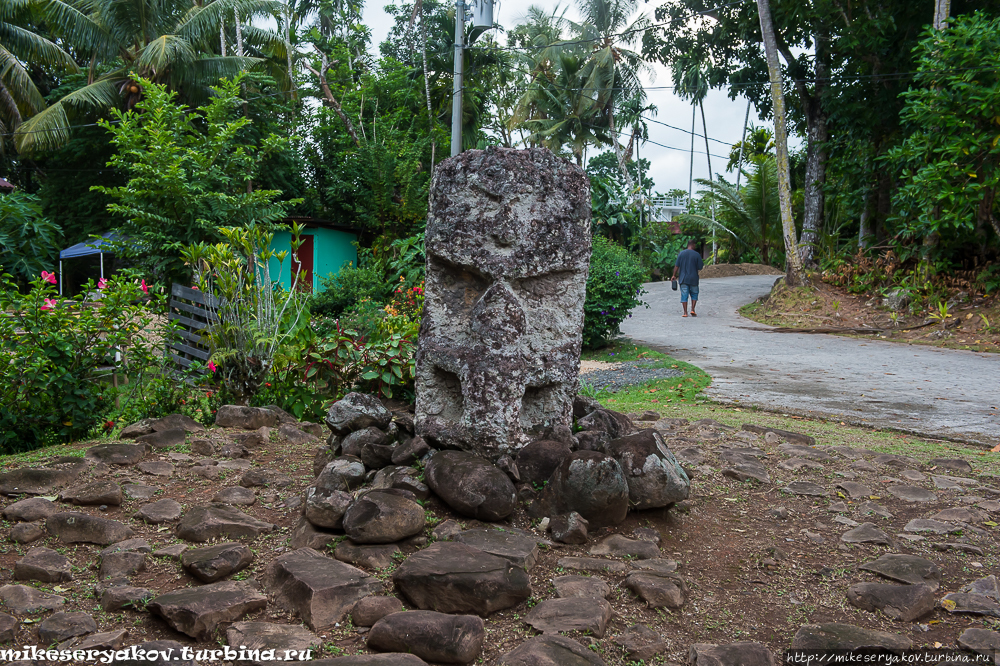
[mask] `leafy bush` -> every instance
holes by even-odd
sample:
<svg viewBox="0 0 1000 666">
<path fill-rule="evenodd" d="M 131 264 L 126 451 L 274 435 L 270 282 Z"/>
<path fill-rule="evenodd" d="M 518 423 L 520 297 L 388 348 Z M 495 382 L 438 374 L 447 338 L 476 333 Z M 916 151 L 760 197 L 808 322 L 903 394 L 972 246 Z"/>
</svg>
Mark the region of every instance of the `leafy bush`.
<svg viewBox="0 0 1000 666">
<path fill-rule="evenodd" d="M 629 315 L 629 311 L 642 303 L 640 297 L 643 292 L 642 286 L 646 273 L 639 260 L 624 248 L 602 237 L 596 236 L 593 240 L 593 248 L 586 288 L 586 298 L 584 308 L 583 345 L 589 348 L 601 346 L 620 332 L 620 324 Z"/>
<path fill-rule="evenodd" d="M 365 299 L 379 300 L 385 288 L 381 273 L 372 268 L 360 268 L 347 263 L 335 274 L 330 274 L 320 280 L 322 289 L 313 296 L 309 304 L 311 313 L 326 316 L 338 316 L 350 309 L 357 303 Z"/>
<path fill-rule="evenodd" d="M 355 332 L 360 340 L 372 340 L 381 337 L 384 322 L 388 316 L 383 306 L 379 303 L 369 300 L 362 300 L 356 304 L 338 320 L 341 328 Z"/>
<path fill-rule="evenodd" d="M 144 383 L 145 374 L 159 369 L 159 359 L 154 352 L 158 333 L 151 326 L 157 297 L 148 305 L 142 297 L 146 287 L 128 279 L 102 280 L 98 287 L 101 299 L 94 301 L 86 295 L 95 288 L 91 282 L 82 294 L 72 299 L 59 299 L 54 286 L 55 276 L 43 272 L 43 277 L 32 280 L 30 293 L 21 295 L 8 274 L 0 278 L 0 361 L 0 452 L 14 452 L 67 441 L 85 435 L 110 412 L 115 396 Z M 122 378 L 128 377 L 126 388 L 116 390 L 111 384 L 113 370 Z"/>
<path fill-rule="evenodd" d="M 17 191 L 0 195 L 0 267 L 26 282 L 54 265 L 62 234 L 60 227 L 42 215 L 42 206 L 38 197 Z"/>
<path fill-rule="evenodd" d="M 297 280 L 287 292 L 270 275 L 270 259 L 277 258 L 281 264 L 289 253 L 269 250 L 274 235 L 257 224 L 248 228 L 224 227 L 218 231 L 228 242 L 215 245 L 195 244 L 181 252 L 186 262 L 195 267 L 195 277 L 202 291 L 215 297 L 207 309 L 211 323 L 202 334 L 213 352 L 209 366 L 237 401 L 244 403 L 259 390 L 269 374 L 280 347 L 304 325 L 305 295 L 297 289 Z M 292 250 L 298 249 L 300 228 L 296 223 L 292 228 Z"/>
</svg>

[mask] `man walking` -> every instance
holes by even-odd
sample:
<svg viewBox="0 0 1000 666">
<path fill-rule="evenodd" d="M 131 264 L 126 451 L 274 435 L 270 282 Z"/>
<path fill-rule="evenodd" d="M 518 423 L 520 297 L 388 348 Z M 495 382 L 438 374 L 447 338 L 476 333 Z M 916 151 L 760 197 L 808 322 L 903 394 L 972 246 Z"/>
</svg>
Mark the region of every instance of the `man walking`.
<svg viewBox="0 0 1000 666">
<path fill-rule="evenodd" d="M 699 292 L 699 272 L 704 266 L 701 254 L 695 250 L 696 242 L 692 239 L 688 244 L 687 249 L 680 252 L 675 263 L 672 280 L 679 280 L 681 300 L 683 309 L 683 317 L 688 317 L 688 297 L 692 298 L 690 316 L 697 317 L 695 310 Z"/>
</svg>

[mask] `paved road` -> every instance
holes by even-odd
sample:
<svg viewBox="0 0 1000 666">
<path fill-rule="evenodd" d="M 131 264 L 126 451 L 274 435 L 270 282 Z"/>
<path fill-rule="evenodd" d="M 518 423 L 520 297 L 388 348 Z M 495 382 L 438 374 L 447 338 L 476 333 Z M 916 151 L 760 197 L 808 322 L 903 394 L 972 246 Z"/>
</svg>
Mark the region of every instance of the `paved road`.
<svg viewBox="0 0 1000 666">
<path fill-rule="evenodd" d="M 768 327 L 739 316 L 738 308 L 769 292 L 775 276 L 747 276 L 701 280 L 698 318 L 682 318 L 678 293 L 671 291 L 669 282 L 646 284 L 648 308 L 637 308 L 621 328 L 632 339 L 653 345 L 679 359 L 701 367 L 714 378 L 707 395 L 721 402 L 736 402 L 794 414 L 832 416 L 850 423 L 904 430 L 937 437 L 975 441 L 993 446 L 1000 443 L 1000 354 L 989 354 L 826 335 L 771 333 Z"/>
</svg>

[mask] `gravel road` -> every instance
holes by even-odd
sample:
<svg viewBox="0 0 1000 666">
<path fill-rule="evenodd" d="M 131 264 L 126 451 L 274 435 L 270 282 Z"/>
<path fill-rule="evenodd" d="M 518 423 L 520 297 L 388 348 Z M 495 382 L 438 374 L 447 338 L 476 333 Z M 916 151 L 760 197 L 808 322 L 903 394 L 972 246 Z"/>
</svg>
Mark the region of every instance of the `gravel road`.
<svg viewBox="0 0 1000 666">
<path fill-rule="evenodd" d="M 854 424 L 898 429 L 928 436 L 972 441 L 992 446 L 1000 443 L 1000 355 L 825 335 L 770 333 L 770 327 L 740 317 L 738 308 L 768 293 L 775 276 L 743 276 L 701 280 L 697 318 L 682 318 L 678 292 L 671 291 L 669 282 L 648 283 L 644 298 L 651 308 L 638 307 L 622 326 L 624 335 L 704 369 L 714 378 L 707 394 L 719 402 L 736 403 L 794 414 L 832 417 Z"/>
</svg>

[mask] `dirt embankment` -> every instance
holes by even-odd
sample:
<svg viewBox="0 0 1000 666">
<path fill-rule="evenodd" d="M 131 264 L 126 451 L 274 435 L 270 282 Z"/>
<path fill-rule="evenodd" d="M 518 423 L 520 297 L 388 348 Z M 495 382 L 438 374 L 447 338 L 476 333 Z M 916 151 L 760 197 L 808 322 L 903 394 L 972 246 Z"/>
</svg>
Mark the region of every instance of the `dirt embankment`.
<svg viewBox="0 0 1000 666">
<path fill-rule="evenodd" d="M 699 273 L 700 278 L 711 278 L 730 277 L 748 275 L 775 275 L 777 276 L 785 274 L 779 269 L 766 265 L 747 263 L 739 264 L 719 264 L 708 266 Z"/>
</svg>

